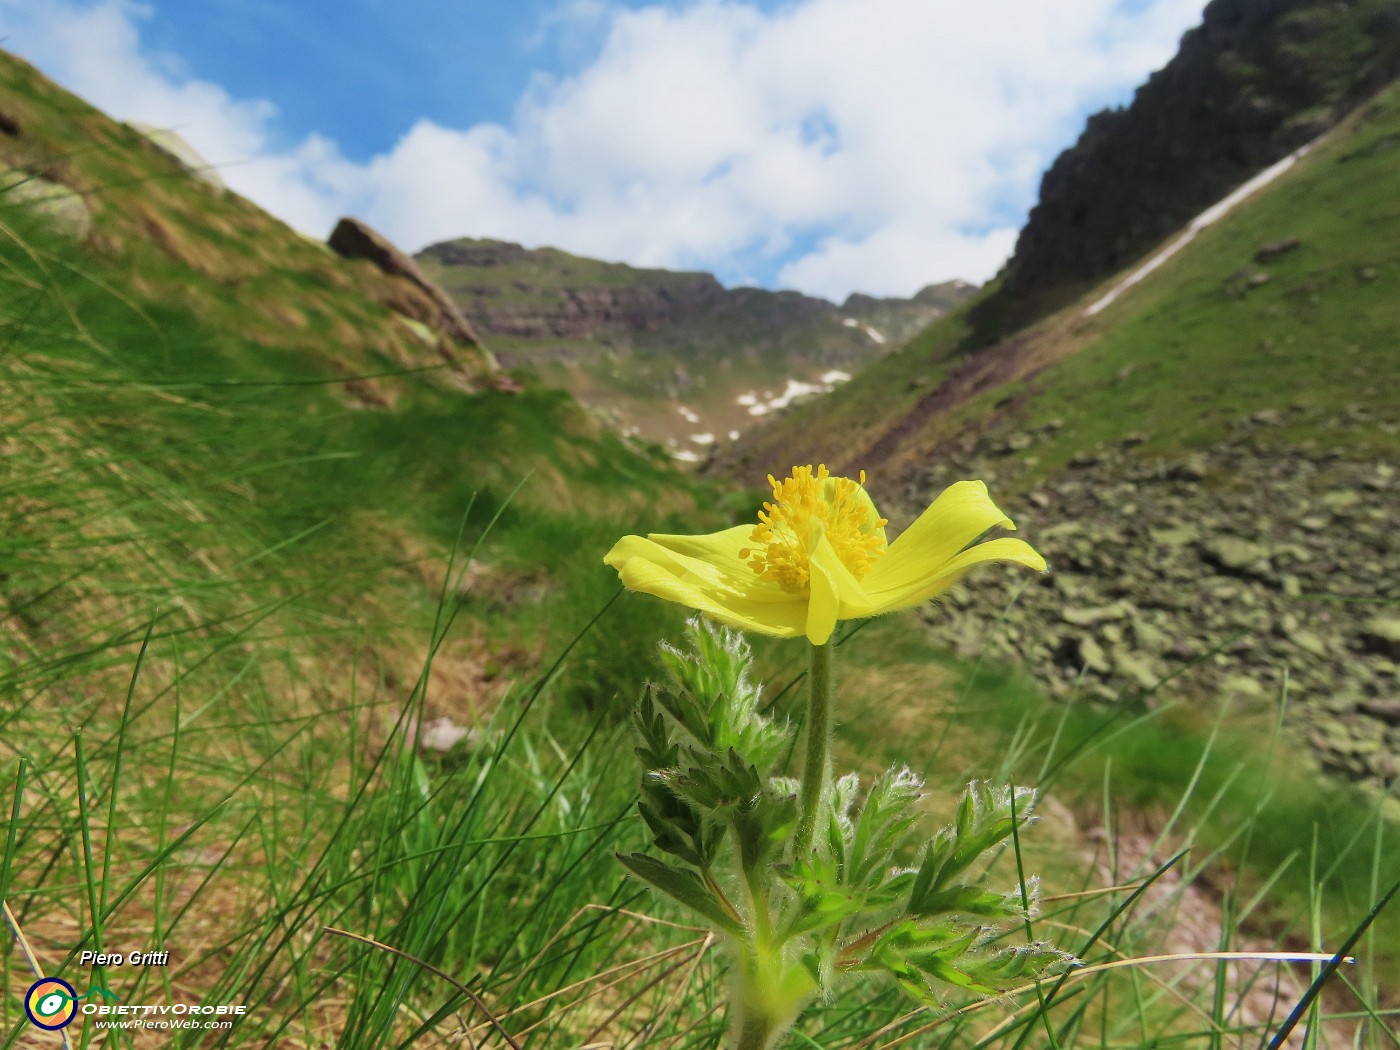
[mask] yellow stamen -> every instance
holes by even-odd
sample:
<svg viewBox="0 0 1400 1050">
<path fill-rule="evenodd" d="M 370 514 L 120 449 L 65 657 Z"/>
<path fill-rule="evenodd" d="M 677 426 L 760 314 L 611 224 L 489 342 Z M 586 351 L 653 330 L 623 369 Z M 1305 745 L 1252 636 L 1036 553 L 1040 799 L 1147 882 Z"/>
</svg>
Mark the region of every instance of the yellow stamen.
<svg viewBox="0 0 1400 1050">
<path fill-rule="evenodd" d="M 867 474 L 862 470 L 858 482 L 848 478 L 831 477 L 825 465 L 819 465 L 815 473 L 810 465 L 793 468 L 791 475 L 780 482 L 768 475 L 775 502 L 765 503 L 750 538 L 755 547 L 742 549 L 737 553 L 761 579 L 777 584 L 790 593 L 806 593 L 810 586 L 809 558 L 824 535 L 845 567 L 859 580 L 887 549 L 883 529 L 888 520 L 877 516 L 869 499 L 862 496 Z"/>
</svg>

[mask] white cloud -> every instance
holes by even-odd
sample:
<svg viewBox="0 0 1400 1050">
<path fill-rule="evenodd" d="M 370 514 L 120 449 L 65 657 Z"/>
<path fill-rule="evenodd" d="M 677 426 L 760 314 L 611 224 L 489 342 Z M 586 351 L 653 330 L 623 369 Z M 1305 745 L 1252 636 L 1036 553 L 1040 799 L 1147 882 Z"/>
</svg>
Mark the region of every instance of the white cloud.
<svg viewBox="0 0 1400 1050">
<path fill-rule="evenodd" d="M 1014 245 L 1016 210 L 1032 203 L 1040 171 L 1077 131 L 1086 105 L 1125 91 L 1172 55 L 1181 32 L 1199 18 L 1202 0 L 1151 0 L 1130 15 L 1114 0 L 990 0 L 975 4 L 913 0 L 798 0 L 771 13 L 721 0 L 629 10 L 590 0 L 568 2 L 542 32 L 567 32 L 581 20 L 602 31 L 603 46 L 591 63 L 564 78 L 539 74 L 508 124 L 454 129 L 421 120 L 389 151 L 360 165 L 346 160 L 333 143 L 313 136 L 290 150 L 276 146 L 277 110 L 267 101 L 234 99 L 220 87 L 182 75 L 177 60 L 143 51 L 138 28 L 150 11 L 128 0 L 0 0 L 8 44 L 114 115 L 175 128 L 216 165 L 231 186 L 306 231 L 323 235 L 339 213 L 356 212 L 411 250 L 454 235 L 496 236 L 641 264 L 709 268 L 726 275 L 777 270 L 782 283 L 838 299 L 851 290 L 906 295 L 933 279 L 989 277 Z"/>
</svg>

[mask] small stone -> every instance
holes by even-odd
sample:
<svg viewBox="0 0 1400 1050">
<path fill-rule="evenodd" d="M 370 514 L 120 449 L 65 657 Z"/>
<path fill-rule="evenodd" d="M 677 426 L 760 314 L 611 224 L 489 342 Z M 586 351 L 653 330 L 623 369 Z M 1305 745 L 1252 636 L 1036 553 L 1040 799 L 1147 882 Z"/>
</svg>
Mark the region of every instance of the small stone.
<svg viewBox="0 0 1400 1050">
<path fill-rule="evenodd" d="M 1308 516 L 1301 519 L 1298 524 L 1302 528 L 1307 531 L 1314 532 L 1322 531 L 1328 528 L 1330 523 L 1328 518 L 1318 516 Z"/>
<path fill-rule="evenodd" d="M 1262 698 L 1265 694 L 1264 688 L 1254 679 L 1245 675 L 1236 674 L 1227 678 L 1221 687 L 1226 694 L 1249 699 L 1255 699 Z"/>
<path fill-rule="evenodd" d="M 1253 289 L 1264 286 L 1271 281 L 1272 277 L 1267 273 L 1261 271 L 1257 271 L 1249 275 L 1246 281 L 1247 288 Z"/>
<path fill-rule="evenodd" d="M 1070 635 L 1062 638 L 1056 648 L 1054 654 L 1055 662 L 1074 671 L 1089 671 L 1105 675 L 1109 672 L 1110 666 L 1107 656 L 1102 648 L 1093 637 L 1085 635 Z"/>
<path fill-rule="evenodd" d="M 1061 610 L 1061 618 L 1064 622 L 1077 626 L 1094 626 L 1105 622 L 1129 619 L 1135 612 L 1132 606 L 1124 602 L 1116 602 L 1104 606 L 1084 608 L 1067 607 Z"/>
<path fill-rule="evenodd" d="M 1327 694 L 1322 701 L 1322 707 L 1331 714 L 1350 714 L 1357 709 L 1358 703 L 1354 695 L 1346 693 Z"/>
<path fill-rule="evenodd" d="M 1366 700 L 1356 706 L 1360 711 L 1389 725 L 1400 726 L 1400 700 Z"/>
<path fill-rule="evenodd" d="M 1138 620 L 1132 623 L 1133 637 L 1137 647 L 1141 650 L 1151 653 L 1160 653 L 1166 651 L 1172 644 L 1168 635 L 1157 627 L 1144 621 Z"/>
<path fill-rule="evenodd" d="M 1278 426 L 1282 424 L 1283 420 L 1281 413 L 1273 409 L 1264 409 L 1254 413 L 1250 418 L 1253 422 L 1261 425 L 1274 426 Z"/>
<path fill-rule="evenodd" d="M 1168 476 L 1174 479 L 1196 482 L 1204 480 L 1208 472 L 1208 466 L 1204 457 L 1200 455 L 1192 455 L 1185 460 L 1174 465 L 1168 472 Z"/>
<path fill-rule="evenodd" d="M 1362 644 L 1367 650 L 1396 659 L 1400 659 L 1400 617 L 1385 615 L 1378 615 L 1370 618 L 1363 624 L 1360 636 Z"/>
<path fill-rule="evenodd" d="M 1317 657 L 1325 657 L 1328 652 L 1327 646 L 1321 637 L 1312 631 L 1302 630 L 1294 632 L 1291 636 L 1291 641 L 1299 648 Z"/>
<path fill-rule="evenodd" d="M 1194 526 L 1187 524 L 1181 524 L 1149 529 L 1149 534 L 1154 543 L 1165 546 L 1174 547 L 1180 547 L 1195 542 L 1199 537 L 1199 530 Z"/>
<path fill-rule="evenodd" d="M 1037 538 L 1043 542 L 1047 542 L 1067 537 L 1073 537 L 1081 535 L 1086 531 L 1084 525 L 1077 521 L 1068 520 L 1048 527 L 1039 531 Z"/>
<path fill-rule="evenodd" d="M 1260 569 L 1267 569 L 1270 551 L 1261 545 L 1236 537 L 1224 536 L 1208 541 L 1203 550 L 1203 555 L 1207 561 L 1226 573 L 1233 575 L 1256 575 Z"/>
<path fill-rule="evenodd" d="M 1115 670 L 1142 689 L 1153 689 L 1160 683 L 1161 677 L 1155 670 L 1150 659 L 1139 654 L 1126 653 L 1114 655 Z"/>
<path fill-rule="evenodd" d="M 1027 500 L 1037 507 L 1043 509 L 1051 505 L 1051 500 L 1049 496 L 1043 492 L 1039 491 L 1033 491 L 1027 495 Z"/>
<path fill-rule="evenodd" d="M 1261 245 L 1254 255 L 1255 261 L 1261 264 L 1266 264 L 1301 247 L 1301 238 L 1291 237 Z"/>
<path fill-rule="evenodd" d="M 1356 277 L 1359 282 L 1368 284 L 1374 282 L 1378 276 L 1378 272 L 1375 267 L 1367 266 L 1363 266 L 1356 269 Z"/>
</svg>

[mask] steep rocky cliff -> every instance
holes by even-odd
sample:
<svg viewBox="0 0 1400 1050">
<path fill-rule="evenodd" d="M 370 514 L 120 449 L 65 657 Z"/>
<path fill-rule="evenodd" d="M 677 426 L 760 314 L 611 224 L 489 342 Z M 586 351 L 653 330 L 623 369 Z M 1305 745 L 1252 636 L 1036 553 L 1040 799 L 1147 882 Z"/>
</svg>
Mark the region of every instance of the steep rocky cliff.
<svg viewBox="0 0 1400 1050">
<path fill-rule="evenodd" d="M 1091 283 L 1131 263 L 1203 209 L 1266 166 L 1333 126 L 1347 111 L 1400 74 L 1400 2 L 1391 0 L 1215 0 L 1206 7 L 1201 26 L 1185 34 L 1177 56 L 1139 88 L 1130 106 L 1092 115 L 1077 144 L 1061 154 L 1044 176 L 1039 197 L 1002 276 L 1002 289 L 976 309 L 973 327 L 975 337 L 988 342 L 1075 296 Z"/>
</svg>

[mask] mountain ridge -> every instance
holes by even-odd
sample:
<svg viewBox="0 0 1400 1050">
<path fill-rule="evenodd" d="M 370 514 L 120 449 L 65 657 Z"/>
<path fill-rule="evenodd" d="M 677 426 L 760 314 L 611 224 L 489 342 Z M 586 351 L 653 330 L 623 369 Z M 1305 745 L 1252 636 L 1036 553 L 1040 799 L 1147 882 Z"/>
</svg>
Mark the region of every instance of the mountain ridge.
<svg viewBox="0 0 1400 1050">
<path fill-rule="evenodd" d="M 909 299 L 852 294 L 840 305 L 795 291 L 723 286 L 711 273 L 642 268 L 576 256 L 555 248 L 528 248 L 505 240 L 461 238 L 428 246 L 415 256 L 427 277 L 439 284 L 476 325 L 503 366 L 535 370 L 543 381 L 563 387 L 625 431 L 667 444 L 681 459 L 701 458 L 717 436 L 747 429 L 758 418 L 811 391 L 826 389 L 878 358 L 976 292 L 971 284 L 957 280 L 928 286 Z"/>
</svg>

